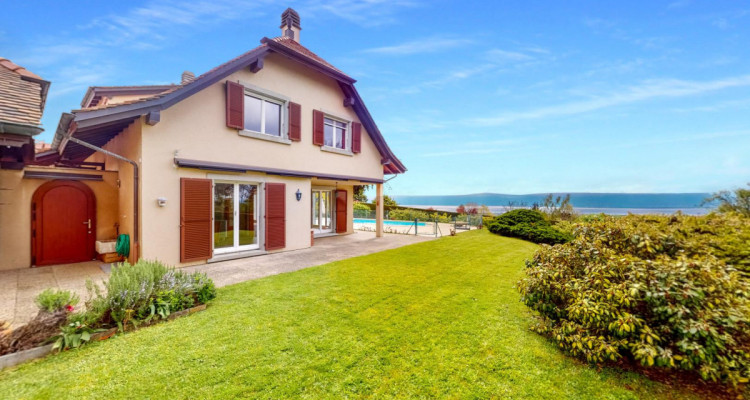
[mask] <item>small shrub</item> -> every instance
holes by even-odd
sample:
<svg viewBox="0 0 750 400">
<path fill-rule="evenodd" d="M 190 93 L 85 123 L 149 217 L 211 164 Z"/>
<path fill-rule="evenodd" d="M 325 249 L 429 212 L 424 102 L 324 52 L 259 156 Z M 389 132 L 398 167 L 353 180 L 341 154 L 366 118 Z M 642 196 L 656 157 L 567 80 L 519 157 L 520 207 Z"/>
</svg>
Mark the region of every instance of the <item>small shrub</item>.
<svg viewBox="0 0 750 400">
<path fill-rule="evenodd" d="M 533 329 L 549 338 L 568 353 L 593 363 L 621 360 L 633 360 L 648 368 L 682 369 L 696 372 L 705 380 L 726 382 L 732 385 L 745 384 L 750 378 L 750 282 L 729 262 L 738 253 L 723 244 L 734 239 L 720 237 L 731 232 L 736 234 L 749 226 L 731 216 L 688 217 L 680 215 L 666 217 L 630 216 L 619 218 L 603 218 L 577 226 L 574 240 L 565 245 L 541 248 L 527 264 L 526 275 L 519 284 L 523 302 L 541 315 Z"/>
<path fill-rule="evenodd" d="M 69 320 L 68 324 L 61 326 L 59 335 L 52 338 L 53 342 L 53 349 L 61 351 L 68 349 L 78 348 L 87 343 L 91 340 L 92 336 L 97 330 L 87 325 L 79 320 L 76 319 L 72 321 Z"/>
<path fill-rule="evenodd" d="M 123 264 L 113 268 L 111 275 L 102 288 L 88 281 L 87 286 L 91 295 L 86 307 L 92 315 L 99 315 L 101 325 L 115 324 L 122 329 L 129 323 L 135 325 L 143 321 L 147 322 L 156 317 L 167 318 L 171 313 L 189 308 L 197 304 L 203 304 L 216 297 L 216 290 L 212 280 L 202 273 L 188 274 L 178 270 L 168 268 L 159 262 L 140 260 L 135 265 Z"/>
<path fill-rule="evenodd" d="M 66 290 L 46 289 L 36 296 L 35 302 L 39 309 L 51 313 L 67 309 L 69 311 L 74 306 L 78 304 L 79 300 L 78 295 Z"/>
<path fill-rule="evenodd" d="M 536 243 L 553 245 L 568 242 L 571 238 L 571 236 L 556 229 L 550 224 L 542 213 L 536 210 L 518 209 L 503 214 L 491 220 L 487 223 L 487 227 L 490 232 L 504 236 L 520 238 L 526 240 Z"/>
<path fill-rule="evenodd" d="M 193 276 L 193 287 L 195 291 L 197 300 L 199 304 L 204 304 L 212 300 L 216 297 L 216 288 L 214 282 L 204 273 L 194 273 Z"/>
</svg>

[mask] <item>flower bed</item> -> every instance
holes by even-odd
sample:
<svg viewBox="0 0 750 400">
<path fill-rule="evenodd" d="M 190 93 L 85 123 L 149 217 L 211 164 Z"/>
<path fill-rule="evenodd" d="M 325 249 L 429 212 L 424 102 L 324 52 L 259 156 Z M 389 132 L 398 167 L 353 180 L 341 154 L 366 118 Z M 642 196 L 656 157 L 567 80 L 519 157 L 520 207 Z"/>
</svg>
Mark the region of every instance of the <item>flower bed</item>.
<svg viewBox="0 0 750 400">
<path fill-rule="evenodd" d="M 15 330 L 0 329 L 0 368 L 43 356 L 54 350 L 63 350 L 79 347 L 91 341 L 103 340 L 113 336 L 118 332 L 129 331 L 165 320 L 170 320 L 204 310 L 207 302 L 216 297 L 214 282 L 202 273 L 190 274 L 167 267 L 160 263 L 142 260 L 134 265 L 124 264 L 114 267 L 108 280 L 101 287 L 87 280 L 88 297 L 85 311 L 74 312 L 79 297 L 66 291 L 45 290 L 38 297 L 39 314 L 27 324 Z"/>
</svg>

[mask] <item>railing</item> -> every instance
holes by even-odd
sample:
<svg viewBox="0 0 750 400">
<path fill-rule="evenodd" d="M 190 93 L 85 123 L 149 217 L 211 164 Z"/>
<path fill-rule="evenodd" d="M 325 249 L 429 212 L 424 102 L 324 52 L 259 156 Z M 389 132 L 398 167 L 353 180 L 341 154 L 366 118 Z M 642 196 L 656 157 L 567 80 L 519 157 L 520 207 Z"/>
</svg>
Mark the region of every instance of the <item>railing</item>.
<svg viewBox="0 0 750 400">
<path fill-rule="evenodd" d="M 466 215 L 454 216 L 451 218 L 442 218 L 424 219 L 416 218 L 412 220 L 392 219 L 390 213 L 386 212 L 384 216 L 383 227 L 385 233 L 439 237 L 441 236 L 452 235 L 459 231 L 481 228 L 482 222 L 482 215 Z M 375 223 L 376 219 L 374 210 L 354 210 L 354 229 L 357 230 L 374 232 L 376 228 Z"/>
</svg>

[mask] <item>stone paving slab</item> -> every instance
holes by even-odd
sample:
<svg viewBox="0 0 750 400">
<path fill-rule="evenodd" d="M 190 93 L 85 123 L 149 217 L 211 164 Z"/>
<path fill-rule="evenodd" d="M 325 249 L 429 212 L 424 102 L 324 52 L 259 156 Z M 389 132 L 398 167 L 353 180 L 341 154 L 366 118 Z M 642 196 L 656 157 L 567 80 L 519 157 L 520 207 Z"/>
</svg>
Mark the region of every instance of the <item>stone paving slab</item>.
<svg viewBox="0 0 750 400">
<path fill-rule="evenodd" d="M 315 239 L 315 245 L 310 248 L 200 265 L 183 268 L 188 272 L 200 271 L 208 274 L 219 287 L 272 275 L 293 271 L 412 244 L 431 240 L 435 237 L 412 236 L 396 234 L 387 234 L 381 238 L 376 238 L 373 232 L 356 232 L 352 234 Z M 100 284 L 108 275 L 107 264 L 95 261 L 81 263 L 31 268 L 0 272 L 0 319 L 9 322 L 13 328 L 23 325 L 35 316 L 38 311 L 33 299 L 46 288 L 59 288 L 76 292 L 84 303 L 87 294 L 85 283 L 88 278 Z"/>
</svg>

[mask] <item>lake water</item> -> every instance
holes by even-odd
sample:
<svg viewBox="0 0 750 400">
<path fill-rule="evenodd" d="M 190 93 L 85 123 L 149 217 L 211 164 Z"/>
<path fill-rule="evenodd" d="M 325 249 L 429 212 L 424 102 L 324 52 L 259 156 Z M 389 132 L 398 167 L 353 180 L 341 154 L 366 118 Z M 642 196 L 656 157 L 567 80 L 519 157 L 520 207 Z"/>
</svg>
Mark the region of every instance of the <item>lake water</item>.
<svg viewBox="0 0 750 400">
<path fill-rule="evenodd" d="M 704 215 L 710 212 L 712 208 L 587 208 L 573 207 L 578 214 L 594 214 L 621 215 L 627 215 L 628 213 L 637 214 L 657 214 L 668 215 L 673 214 L 679 211 L 687 215 Z M 456 206 L 417 205 L 407 205 L 410 207 L 425 209 L 431 208 L 435 210 L 452 212 L 456 212 Z M 516 208 L 529 208 L 526 207 L 490 206 L 487 206 L 493 214 L 500 214 Z"/>
<path fill-rule="evenodd" d="M 702 201 L 711 194 L 707 193 L 571 193 L 571 203 L 579 214 L 597 214 L 602 213 L 611 215 L 642 214 L 672 214 L 678 211 L 691 215 L 705 215 L 714 208 L 710 206 L 705 207 L 701 206 Z M 548 194 L 509 195 L 503 194 L 482 193 L 482 194 L 447 196 L 392 196 L 401 205 L 419 208 L 432 208 L 443 211 L 455 211 L 458 205 L 470 203 L 487 205 L 493 213 L 502 213 L 514 208 L 528 208 L 535 203 L 541 203 Z M 566 194 L 554 194 L 563 196 Z"/>
</svg>

